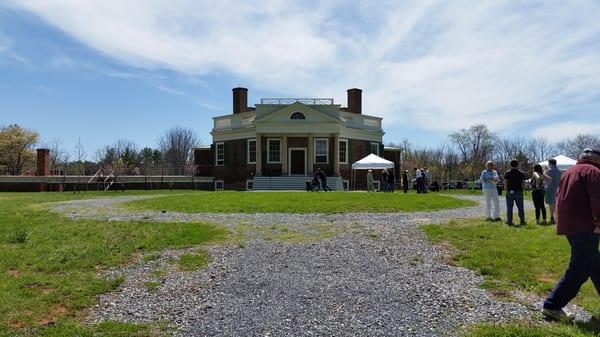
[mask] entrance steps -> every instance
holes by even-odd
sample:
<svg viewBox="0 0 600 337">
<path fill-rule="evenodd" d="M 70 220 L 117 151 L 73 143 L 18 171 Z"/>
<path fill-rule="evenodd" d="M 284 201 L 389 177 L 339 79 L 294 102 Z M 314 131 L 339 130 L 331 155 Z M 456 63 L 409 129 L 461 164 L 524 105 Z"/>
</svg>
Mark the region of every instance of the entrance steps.
<svg viewBox="0 0 600 337">
<path fill-rule="evenodd" d="M 253 190 L 305 190 L 306 186 L 306 181 L 312 181 L 313 177 L 311 176 L 258 176 L 253 178 Z M 343 191 L 343 184 L 342 177 L 327 177 L 327 184 L 333 191 Z"/>
</svg>

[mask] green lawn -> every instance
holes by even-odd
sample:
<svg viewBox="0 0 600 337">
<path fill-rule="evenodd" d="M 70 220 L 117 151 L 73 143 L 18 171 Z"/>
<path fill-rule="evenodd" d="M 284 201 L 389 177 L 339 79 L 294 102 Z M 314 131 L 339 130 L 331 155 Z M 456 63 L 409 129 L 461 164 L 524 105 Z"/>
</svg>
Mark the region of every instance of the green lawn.
<svg viewBox="0 0 600 337">
<path fill-rule="evenodd" d="M 456 220 L 444 225 L 427 225 L 422 227 L 428 238 L 434 242 L 450 246 L 453 252 L 451 259 L 458 265 L 472 269 L 484 276 L 483 287 L 502 297 L 510 297 L 511 289 L 531 292 L 543 297 L 549 293 L 564 271 L 568 263 L 569 255 L 569 246 L 564 236 L 556 236 L 554 226 L 544 226 L 530 225 L 523 227 L 509 227 L 500 223 L 487 222 L 477 219 L 468 220 Z M 576 327 L 563 324 L 556 324 L 550 327 L 545 327 L 523 324 L 515 324 L 502 326 L 482 325 L 470 330 L 467 335 L 473 337 L 512 336 L 598 336 L 599 330 L 595 323 Z M 600 314 L 600 299 L 589 280 L 583 287 L 575 302 L 588 310 L 597 318 Z M 528 214 L 528 223 L 534 223 L 534 219 Z"/>
<path fill-rule="evenodd" d="M 419 211 L 436 210 L 471 206 L 477 204 L 471 201 L 458 199 L 433 193 L 424 194 L 408 193 L 361 193 L 321 192 L 317 193 L 301 192 L 197 192 L 183 195 L 174 195 L 130 202 L 125 205 L 131 209 L 149 209 L 192 213 L 201 212 L 265 213 L 285 212 L 290 213 L 326 213 L 349 212 L 384 212 Z"/>
<path fill-rule="evenodd" d="M 123 195 L 125 193 L 82 193 L 77 195 L 70 193 L 0 193 L 0 264 L 2 272 L 0 276 L 0 336 L 152 336 L 158 327 L 111 323 L 89 326 L 76 323 L 81 310 L 94 304 L 96 295 L 115 289 L 122 280 L 107 280 L 98 275 L 102 270 L 131 261 L 133 256 L 146 254 L 169 247 L 180 247 L 224 240 L 228 235 L 226 230 L 209 224 L 193 223 L 112 222 L 89 220 L 71 220 L 48 211 L 43 203 L 48 202 L 106 196 Z M 146 192 L 134 192 L 126 194 L 149 194 Z M 157 193 L 170 193 L 165 190 Z"/>
</svg>

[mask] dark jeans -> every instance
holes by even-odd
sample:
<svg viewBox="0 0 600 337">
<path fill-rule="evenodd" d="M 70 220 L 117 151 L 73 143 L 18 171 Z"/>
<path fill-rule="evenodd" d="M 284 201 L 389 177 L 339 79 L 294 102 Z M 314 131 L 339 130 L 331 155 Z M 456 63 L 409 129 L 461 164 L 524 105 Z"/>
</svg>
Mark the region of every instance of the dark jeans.
<svg viewBox="0 0 600 337">
<path fill-rule="evenodd" d="M 562 308 L 571 300 L 576 296 L 581 287 L 590 277 L 598 294 L 600 295 L 600 255 L 598 250 L 599 242 L 599 235 L 590 232 L 588 233 L 583 233 L 567 235 L 567 239 L 571 247 L 571 256 L 568 268 L 563 276 L 547 299 L 544 302 L 544 308 L 557 310 Z"/>
<path fill-rule="evenodd" d="M 422 178 L 418 178 L 416 179 L 417 187 L 417 193 L 424 193 L 424 179 Z"/>
<path fill-rule="evenodd" d="M 536 191 L 532 191 L 532 197 L 535 209 L 535 214 L 536 220 L 539 220 L 540 216 L 540 211 L 544 220 L 546 220 L 546 210 L 544 202 L 545 193 L 541 190 L 534 190 Z"/>
<path fill-rule="evenodd" d="M 507 191 L 506 195 L 507 213 L 507 223 L 513 223 L 513 206 L 515 202 L 518 210 L 518 215 L 521 223 L 525 222 L 524 208 L 523 199 L 523 191 L 511 191 Z"/>
<path fill-rule="evenodd" d="M 395 188 L 394 186 L 394 182 L 392 181 L 388 181 L 387 184 L 387 190 L 388 192 L 392 192 L 393 193 Z"/>
<path fill-rule="evenodd" d="M 326 180 L 321 180 L 322 189 L 326 192 L 327 191 L 331 191 L 331 188 L 327 186 Z"/>
</svg>

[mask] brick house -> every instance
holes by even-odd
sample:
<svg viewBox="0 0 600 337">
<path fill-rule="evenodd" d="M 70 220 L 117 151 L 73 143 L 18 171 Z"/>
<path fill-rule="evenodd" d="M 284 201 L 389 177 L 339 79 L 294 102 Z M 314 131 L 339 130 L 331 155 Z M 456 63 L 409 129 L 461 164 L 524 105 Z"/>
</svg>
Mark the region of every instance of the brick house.
<svg viewBox="0 0 600 337">
<path fill-rule="evenodd" d="M 316 98 L 306 99 L 264 98 L 254 107 L 247 107 L 247 88 L 233 88 L 233 113 L 229 115 L 214 117 L 214 124 L 211 134 L 214 142 L 209 146 L 194 148 L 194 158 L 198 176 L 213 176 L 215 189 L 245 190 L 250 189 L 304 189 L 305 181 L 310 179 L 317 168 L 324 170 L 328 177 L 328 185 L 339 190 L 347 187 L 351 176 L 351 164 L 371 153 L 393 160 L 397 157 L 386 149 L 385 156 L 382 141 L 383 131 L 381 127 L 382 118 L 362 114 L 362 90 L 355 88 L 347 90 L 348 103 L 346 108 L 334 103 L 333 99 Z"/>
</svg>

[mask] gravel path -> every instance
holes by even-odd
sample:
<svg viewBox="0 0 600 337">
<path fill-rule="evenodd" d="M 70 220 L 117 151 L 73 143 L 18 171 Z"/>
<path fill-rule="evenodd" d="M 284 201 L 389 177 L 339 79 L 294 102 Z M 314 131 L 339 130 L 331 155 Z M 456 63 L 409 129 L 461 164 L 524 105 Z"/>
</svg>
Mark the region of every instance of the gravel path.
<svg viewBox="0 0 600 337">
<path fill-rule="evenodd" d="M 459 327 L 478 322 L 492 322 L 531 318 L 532 311 L 521 304 L 499 301 L 478 287 L 483 279 L 470 270 L 449 265 L 444 262 L 447 251 L 428 242 L 417 228 L 419 224 L 445 222 L 451 219 L 482 216 L 482 206 L 432 212 L 396 213 L 284 214 L 203 214 L 163 213 L 154 211 L 132 212 L 118 207 L 118 203 L 141 197 L 119 197 L 115 198 L 64 202 L 52 204 L 52 208 L 73 218 L 94 218 L 110 220 L 187 221 L 207 221 L 227 226 L 234 232 L 246 227 L 253 229 L 239 232 L 244 236 L 243 244 L 207 247 L 212 259 L 206 268 L 192 272 L 182 272 L 172 263 L 181 256 L 199 248 L 163 251 L 156 259 L 110 270 L 108 277 L 125 276 L 125 282 L 117 292 L 100 296 L 100 304 L 90 310 L 88 321 L 92 323 L 108 320 L 131 322 L 169 322 L 177 336 L 454 336 Z M 297 239 L 293 242 L 275 239 L 282 233 Z M 464 196 L 470 199 L 481 201 L 479 196 Z"/>
</svg>

